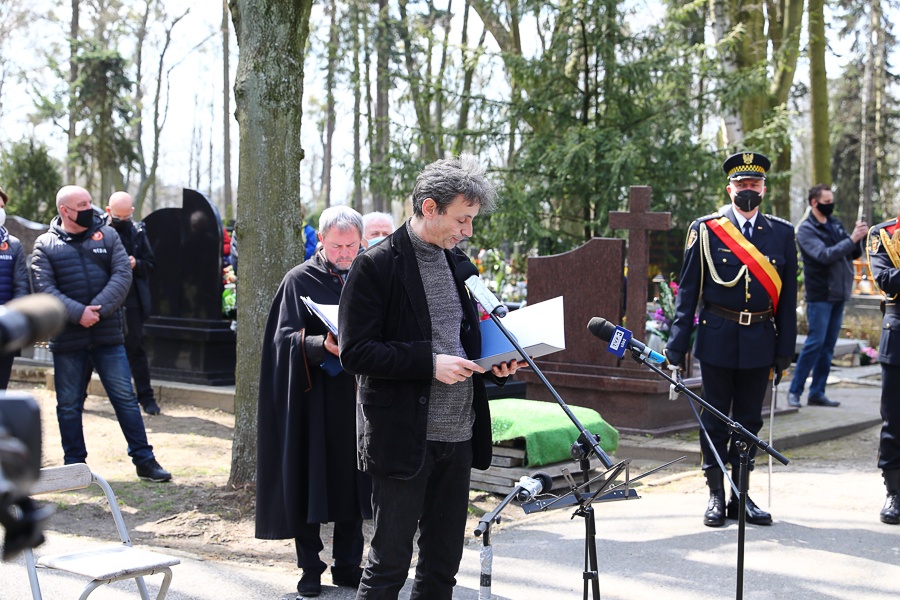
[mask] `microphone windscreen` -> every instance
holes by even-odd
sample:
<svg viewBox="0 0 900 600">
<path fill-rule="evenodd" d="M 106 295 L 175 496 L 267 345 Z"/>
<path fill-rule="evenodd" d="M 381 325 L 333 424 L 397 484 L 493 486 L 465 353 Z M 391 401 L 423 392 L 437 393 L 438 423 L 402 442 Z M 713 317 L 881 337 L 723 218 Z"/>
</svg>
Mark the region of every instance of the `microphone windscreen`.
<svg viewBox="0 0 900 600">
<path fill-rule="evenodd" d="M 536 480 L 540 481 L 541 485 L 541 491 L 538 493 L 548 493 L 552 490 L 553 484 L 553 480 L 551 476 L 545 472 L 539 471 L 532 474 L 531 477 Z"/>
<path fill-rule="evenodd" d="M 37 293 L 28 295 L 12 300 L 4 305 L 7 310 L 18 312 L 27 318 L 30 326 L 30 343 L 47 340 L 60 332 L 65 325 L 67 317 L 64 304 L 53 295 L 44 293 Z"/>
<path fill-rule="evenodd" d="M 473 275 L 477 276 L 479 275 L 478 268 L 470 261 L 466 260 L 457 264 L 454 274 L 457 281 L 462 284 Z"/>
<path fill-rule="evenodd" d="M 609 342 L 615 331 L 615 326 L 605 319 L 598 317 L 594 317 L 589 322 L 587 326 L 588 330 L 595 336 L 604 341 Z"/>
</svg>

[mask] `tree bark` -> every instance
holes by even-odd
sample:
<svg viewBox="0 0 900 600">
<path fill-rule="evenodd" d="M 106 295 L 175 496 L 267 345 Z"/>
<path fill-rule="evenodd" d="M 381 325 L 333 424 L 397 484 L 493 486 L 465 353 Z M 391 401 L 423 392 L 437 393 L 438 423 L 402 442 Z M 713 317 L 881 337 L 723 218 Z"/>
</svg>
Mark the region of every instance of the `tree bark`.
<svg viewBox="0 0 900 600">
<path fill-rule="evenodd" d="M 241 279 L 238 288 L 238 327 L 234 432 L 230 484 L 236 487 L 255 482 L 256 450 L 256 411 L 258 395 L 261 342 L 270 303 L 284 274 L 304 259 L 301 207 L 298 201 L 301 190 L 300 163 L 305 155 L 300 144 L 301 134 L 304 53 L 309 33 L 309 22 L 312 0 L 229 0 L 239 48 L 238 66 L 235 84 L 236 114 L 240 132 L 237 239 L 241 249 Z"/>
<path fill-rule="evenodd" d="M 830 146 L 827 77 L 825 61 L 826 44 L 824 22 L 824 0 L 809 0 L 808 17 L 810 68 L 812 156 L 812 184 L 831 185 L 831 150 Z"/>
<path fill-rule="evenodd" d="M 875 11 L 870 9 L 870 17 L 863 40 L 866 47 L 864 74 L 861 93 L 861 105 L 860 166 L 859 189 L 860 202 L 857 219 L 872 223 L 872 181 L 870 121 L 874 55 L 875 51 L 872 38 L 876 27 L 875 20 Z M 877 4 L 880 0 L 873 0 Z"/>
<path fill-rule="evenodd" d="M 389 149 L 389 106 L 390 74 L 389 70 L 391 47 L 389 8 L 387 0 L 378 0 L 379 11 L 377 20 L 375 40 L 376 46 L 376 87 L 375 110 L 375 136 L 371 164 L 370 185 L 373 201 L 373 210 L 382 212 L 386 210 L 388 171 L 387 161 Z"/>
<path fill-rule="evenodd" d="M 230 68 L 229 63 L 230 47 L 228 13 L 228 7 L 227 0 L 223 0 L 222 25 L 221 23 L 222 37 L 223 65 L 223 180 L 223 200 L 227 219 L 235 218 L 236 212 L 236 207 L 233 200 L 231 176 L 231 152 L 230 129 L 231 120 L 230 97 Z"/>
<path fill-rule="evenodd" d="M 352 207 L 359 212 L 363 213 L 361 153 L 361 108 L 362 100 L 360 56 L 360 30 L 361 12 L 358 2 L 352 2 L 350 6 L 352 34 L 351 38 L 353 66 L 351 72 L 351 84 L 353 89 L 354 101 L 353 126 L 353 194 Z"/>
<path fill-rule="evenodd" d="M 75 83 L 78 77 L 78 69 L 76 60 L 78 39 L 80 34 L 79 22 L 80 0 L 71 0 L 70 45 L 70 68 L 69 91 L 69 121 L 67 129 L 67 135 L 66 180 L 68 184 L 74 183 L 75 179 L 76 128 L 74 117 L 76 103 L 75 90 Z"/>
<path fill-rule="evenodd" d="M 326 120 L 324 138 L 322 180 L 322 194 L 325 209 L 331 206 L 331 189 L 333 154 L 333 141 L 336 117 L 335 112 L 335 96 L 334 91 L 336 80 L 338 45 L 337 4 L 336 0 L 330 0 L 328 7 L 330 14 L 329 37 L 327 52 L 326 85 Z"/>
</svg>

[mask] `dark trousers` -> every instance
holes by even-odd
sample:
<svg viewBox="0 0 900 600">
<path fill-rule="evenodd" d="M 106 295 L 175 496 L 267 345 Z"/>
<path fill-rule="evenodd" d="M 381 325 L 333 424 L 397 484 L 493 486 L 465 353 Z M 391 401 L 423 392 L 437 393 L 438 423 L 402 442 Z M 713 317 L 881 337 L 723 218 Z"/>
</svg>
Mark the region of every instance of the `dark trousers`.
<svg viewBox="0 0 900 600">
<path fill-rule="evenodd" d="M 364 541 L 362 529 L 362 518 L 354 521 L 338 522 L 334 524 L 333 549 L 334 567 L 359 567 L 362 560 Z M 295 541 L 297 557 L 297 564 L 302 570 L 323 573 L 328 566 L 319 558 L 319 554 L 324 547 L 320 537 L 320 523 L 308 523 L 299 531 Z"/>
<path fill-rule="evenodd" d="M 411 600 L 451 600 L 464 544 L 472 453 L 471 441 L 455 443 L 428 442 L 424 464 L 417 476 L 407 480 L 373 476 L 373 502 L 375 531 L 362 580 L 357 593 L 357 600 L 396 599 L 406 580 L 413 552 L 412 546 L 417 526 L 420 533 L 418 543 L 419 553 Z"/>
<path fill-rule="evenodd" d="M 770 368 L 738 369 L 722 368 L 702 363 L 701 368 L 703 398 L 712 406 L 742 425 L 753 434 L 757 434 L 763 425 L 762 406 L 766 390 L 770 382 L 769 377 Z M 701 422 L 708 432 L 715 450 L 721 458 L 726 467 L 730 464 L 735 468 L 740 464 L 739 451 L 736 444 L 739 440 L 739 435 L 731 436 L 729 427 L 705 408 L 700 413 Z M 701 431 L 700 440 L 703 470 L 718 466 L 708 442 Z M 755 454 L 756 446 L 749 443 L 749 453 L 751 461 Z"/>
<path fill-rule="evenodd" d="M 881 414 L 883 421 L 880 438 L 878 467 L 883 470 L 891 470 L 900 469 L 900 397 L 897 392 L 900 387 L 900 366 L 881 363 L 882 372 Z"/>
<path fill-rule="evenodd" d="M 151 385 L 149 368 L 147 356 L 143 346 L 143 322 L 139 306 L 127 306 L 125 312 L 127 327 L 127 331 L 124 344 L 134 384 L 136 395 L 141 406 L 154 399 L 153 389 Z"/>
<path fill-rule="evenodd" d="M 8 387 L 11 375 L 14 359 L 17 353 L 13 352 L 14 353 L 4 354 L 0 355 L 0 390 L 6 390 Z"/>
</svg>

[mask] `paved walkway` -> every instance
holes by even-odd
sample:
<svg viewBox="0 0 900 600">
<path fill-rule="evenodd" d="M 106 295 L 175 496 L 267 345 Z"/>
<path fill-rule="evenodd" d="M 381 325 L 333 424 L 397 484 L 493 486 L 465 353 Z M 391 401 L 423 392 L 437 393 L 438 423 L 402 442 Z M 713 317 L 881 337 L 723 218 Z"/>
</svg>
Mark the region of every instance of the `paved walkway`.
<svg viewBox="0 0 900 600">
<path fill-rule="evenodd" d="M 747 526 L 742 595 L 749 600 L 764 599 L 819 600 L 823 599 L 892 600 L 900 596 L 900 528 L 879 523 L 878 515 L 885 493 L 875 464 L 851 468 L 828 462 L 798 461 L 774 470 L 771 508 L 776 522 L 772 527 Z M 722 529 L 711 529 L 700 524 L 707 493 L 699 471 L 660 479 L 639 488 L 641 500 L 596 504 L 600 591 L 605 600 L 718 600 L 736 597 L 737 525 L 732 520 Z M 581 598 L 585 523 L 568 508 L 529 516 L 512 524 L 502 523 L 493 529 L 493 598 L 513 600 Z M 208 561 L 181 553 L 182 564 L 174 568 L 171 600 L 293 599 L 297 575 L 290 565 Z M 840 408 L 805 407 L 776 416 L 774 447 L 787 451 L 789 442 L 799 444 L 877 422 L 880 388 L 868 376 L 878 373 L 878 368 L 835 369 L 836 379 L 856 386 L 828 387 L 828 396 L 842 401 Z M 454 596 L 463 600 L 479 599 L 481 540 L 469 534 Z M 22 559 L 0 565 L 0 599 L 29 600 L 30 595 Z M 74 597 L 80 587 L 72 577 L 43 573 L 45 598 Z M 42 552 L 66 551 L 91 545 L 94 541 L 54 534 Z M 697 442 L 686 439 L 644 440 L 644 445 L 659 446 L 659 453 L 690 451 Z M 137 597 L 127 583 L 91 597 L 114 600 Z M 353 591 L 328 585 L 326 576 L 323 600 L 348 600 L 354 597 Z M 619 448 L 617 458 L 632 458 L 640 443 L 628 437 Z M 766 507 L 765 480 L 754 485 L 756 502 Z M 401 598 L 409 598 L 409 580 Z M 781 397 L 786 398 L 787 384 L 782 384 Z M 151 595 L 158 583 L 150 579 Z M 520 511 L 515 505 L 505 510 Z"/>
</svg>

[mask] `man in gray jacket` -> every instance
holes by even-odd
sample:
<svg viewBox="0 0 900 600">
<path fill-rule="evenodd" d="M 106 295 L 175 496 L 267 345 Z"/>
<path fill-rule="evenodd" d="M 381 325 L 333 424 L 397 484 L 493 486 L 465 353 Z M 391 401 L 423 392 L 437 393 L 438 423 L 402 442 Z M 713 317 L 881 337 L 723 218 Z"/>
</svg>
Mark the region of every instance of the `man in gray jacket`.
<svg viewBox="0 0 900 600">
<path fill-rule="evenodd" d="M 820 184 L 809 189 L 808 200 L 810 205 L 809 216 L 798 225 L 796 238 L 803 260 L 806 309 L 809 332 L 803 348 L 798 358 L 788 397 L 789 406 L 799 407 L 807 376 L 812 370 L 812 381 L 808 396 L 808 405 L 836 407 L 840 402 L 830 400 L 825 394 L 825 387 L 831 364 L 835 344 L 841 328 L 844 305 L 850 297 L 853 284 L 853 260 L 861 256 L 862 249 L 859 242 L 867 236 L 867 224 L 861 221 L 856 223 L 852 233 L 848 235 L 839 220 L 832 216 L 834 205 L 833 193 L 827 185 Z"/>
<path fill-rule="evenodd" d="M 52 220 L 48 231 L 37 238 L 33 249 L 32 273 L 35 292 L 51 293 L 63 302 L 68 318 L 65 329 L 49 341 L 54 363 L 54 381 L 57 394 L 57 416 L 66 464 L 86 462 L 87 453 L 82 426 L 82 412 L 86 386 L 87 360 L 91 362 L 101 379 L 128 445 L 128 453 L 141 479 L 159 482 L 171 480 L 171 474 L 162 468 L 154 457 L 131 383 L 131 375 L 124 347 L 123 315 L 120 309 L 131 287 L 132 273 L 128 256 L 117 234 L 94 211 L 89 193 L 78 186 L 65 186 L 59 190 L 56 200 L 59 215 Z"/>
</svg>

